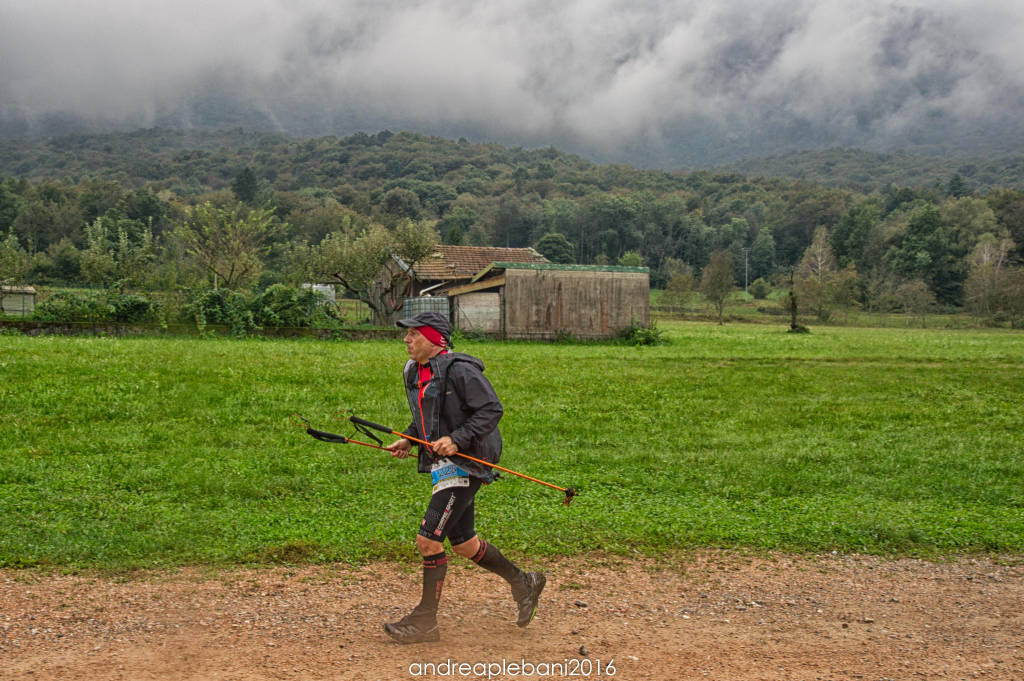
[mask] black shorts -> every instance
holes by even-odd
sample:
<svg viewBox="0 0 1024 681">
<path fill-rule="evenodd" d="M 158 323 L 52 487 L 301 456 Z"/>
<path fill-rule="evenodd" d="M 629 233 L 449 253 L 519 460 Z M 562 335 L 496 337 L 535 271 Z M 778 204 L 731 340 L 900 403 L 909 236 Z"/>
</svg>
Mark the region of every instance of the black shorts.
<svg viewBox="0 0 1024 681">
<path fill-rule="evenodd" d="M 434 541 L 442 542 L 447 538 L 452 546 L 466 542 L 475 536 L 474 521 L 474 498 L 481 485 L 481 479 L 470 477 L 470 485 L 462 487 L 450 487 L 433 494 L 424 515 L 418 534 Z"/>
</svg>

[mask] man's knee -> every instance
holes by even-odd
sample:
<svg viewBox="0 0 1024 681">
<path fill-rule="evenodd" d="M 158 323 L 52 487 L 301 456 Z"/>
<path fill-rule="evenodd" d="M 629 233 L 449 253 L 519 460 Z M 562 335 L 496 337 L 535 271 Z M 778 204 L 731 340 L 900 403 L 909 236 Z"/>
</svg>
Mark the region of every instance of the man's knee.
<svg viewBox="0 0 1024 681">
<path fill-rule="evenodd" d="M 476 554 L 479 549 L 480 542 L 477 536 L 475 536 L 470 539 L 459 544 L 451 546 L 454 552 L 463 557 L 472 559 Z"/>
<path fill-rule="evenodd" d="M 443 551 L 444 549 L 443 543 L 428 538 L 421 535 L 417 535 L 417 547 L 423 556 L 433 556 Z"/>
</svg>

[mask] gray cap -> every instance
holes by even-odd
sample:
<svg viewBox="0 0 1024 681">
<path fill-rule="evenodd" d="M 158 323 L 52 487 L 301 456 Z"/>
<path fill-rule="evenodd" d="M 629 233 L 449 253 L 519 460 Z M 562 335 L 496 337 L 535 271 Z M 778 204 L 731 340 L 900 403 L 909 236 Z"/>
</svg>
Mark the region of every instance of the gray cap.
<svg viewBox="0 0 1024 681">
<path fill-rule="evenodd" d="M 422 326 L 427 326 L 431 327 L 441 334 L 446 341 L 446 345 L 451 346 L 451 326 L 447 318 L 439 312 L 433 311 L 422 311 L 410 318 L 397 321 L 396 326 L 406 328 L 414 328 Z"/>
</svg>

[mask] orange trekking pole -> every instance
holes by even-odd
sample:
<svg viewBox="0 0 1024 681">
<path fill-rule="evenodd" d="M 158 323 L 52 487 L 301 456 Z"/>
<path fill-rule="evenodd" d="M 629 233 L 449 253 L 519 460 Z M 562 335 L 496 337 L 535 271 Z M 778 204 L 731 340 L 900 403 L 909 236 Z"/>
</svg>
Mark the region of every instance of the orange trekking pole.
<svg viewBox="0 0 1024 681">
<path fill-rule="evenodd" d="M 486 466 L 542 485 L 563 492 L 564 496 L 563 504 L 568 507 L 577 493 L 573 487 L 562 487 L 469 455 L 457 452 L 455 455 Z M 368 435 L 375 440 L 380 441 L 377 437 L 365 430 L 365 428 L 370 428 L 418 443 L 432 449 L 433 445 L 428 441 L 416 438 L 379 424 L 352 415 L 348 419 L 362 432 Z M 306 420 L 302 419 L 307 424 L 306 431 L 315 438 L 323 441 L 356 444 L 385 450 L 388 448 L 358 441 L 342 436 L 311 429 Z"/>
<path fill-rule="evenodd" d="M 564 488 L 481 459 L 457 451 L 455 455 L 481 464 L 534 482 L 565 493 L 564 505 L 568 506 L 576 493 L 573 487 Z M 403 438 L 432 448 L 432 444 L 428 441 L 417 438 L 352 415 L 349 419 L 355 424 L 365 426 Z"/>
</svg>

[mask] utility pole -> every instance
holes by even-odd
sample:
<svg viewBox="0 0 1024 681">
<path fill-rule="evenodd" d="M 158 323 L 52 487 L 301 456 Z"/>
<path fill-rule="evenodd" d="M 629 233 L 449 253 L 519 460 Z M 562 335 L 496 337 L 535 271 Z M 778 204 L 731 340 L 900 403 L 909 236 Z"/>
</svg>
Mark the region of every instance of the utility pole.
<svg viewBox="0 0 1024 681">
<path fill-rule="evenodd" d="M 748 256 L 751 248 L 745 246 L 742 250 L 744 255 L 745 277 L 745 282 L 744 291 L 746 295 L 748 293 L 748 289 L 749 269 Z"/>
</svg>

